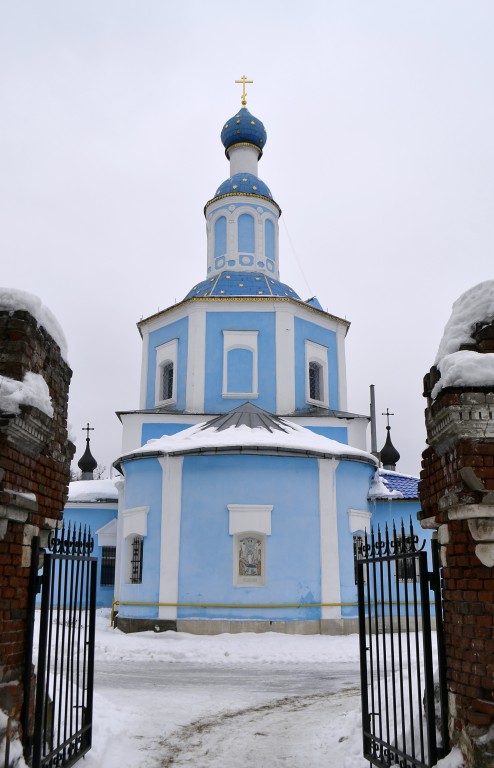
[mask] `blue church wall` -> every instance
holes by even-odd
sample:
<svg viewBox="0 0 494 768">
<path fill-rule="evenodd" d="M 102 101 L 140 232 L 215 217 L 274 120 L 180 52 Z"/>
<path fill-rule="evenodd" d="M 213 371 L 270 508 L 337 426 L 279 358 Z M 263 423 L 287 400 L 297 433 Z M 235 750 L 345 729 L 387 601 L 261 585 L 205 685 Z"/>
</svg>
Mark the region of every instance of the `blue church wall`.
<svg viewBox="0 0 494 768">
<path fill-rule="evenodd" d="M 275 257 L 275 230 L 273 222 L 269 218 L 265 222 L 265 257 L 274 261 Z"/>
<path fill-rule="evenodd" d="M 206 326 L 206 373 L 205 396 L 205 411 L 211 413 L 222 413 L 230 410 L 245 402 L 246 398 L 222 397 L 223 377 L 223 361 L 224 341 L 223 330 L 247 331 L 258 331 L 257 343 L 258 367 L 258 396 L 254 401 L 257 406 L 269 412 L 276 412 L 275 334 L 275 314 L 271 312 L 217 312 L 207 313 Z"/>
<path fill-rule="evenodd" d="M 176 370 L 177 384 L 177 397 L 176 406 L 177 410 L 185 410 L 186 396 L 187 369 L 188 329 L 188 318 L 184 318 L 151 332 L 149 336 L 149 349 L 146 394 L 146 408 L 153 408 L 155 403 L 156 359 L 156 352 L 154 348 L 178 338 L 178 346 Z"/>
<path fill-rule="evenodd" d="M 230 350 L 227 356 L 227 388 L 229 392 L 252 392 L 253 388 L 253 351 L 238 348 Z"/>
<path fill-rule="evenodd" d="M 147 517 L 147 533 L 143 541 L 143 556 L 142 583 L 138 584 L 120 583 L 120 601 L 157 603 L 159 599 L 159 571 L 161 540 L 162 482 L 162 470 L 158 459 L 148 458 L 124 463 L 125 486 L 124 509 L 146 506 L 150 508 Z M 123 617 L 127 616 L 155 618 L 158 616 L 158 607 L 126 606 L 122 605 L 119 609 L 119 615 Z M 122 557 L 126 557 L 126 542 L 123 542 Z M 149 563 L 153 563 L 153 567 L 149 567 Z M 127 573 L 125 567 L 122 572 Z"/>
<path fill-rule="evenodd" d="M 145 445 L 150 439 L 158 439 L 164 435 L 173 435 L 185 429 L 186 429 L 193 425 L 189 423 L 146 423 L 142 425 L 141 438 L 141 445 Z"/>
<path fill-rule="evenodd" d="M 255 604 L 320 603 L 320 543 L 318 466 L 316 459 L 241 455 L 185 457 L 183 469 L 181 534 L 180 543 L 179 603 L 219 603 L 228 605 Z M 273 504 L 271 535 L 266 535 L 266 584 L 262 586 L 234 586 L 233 578 L 234 537 L 229 534 L 229 504 Z M 315 619 L 320 618 L 320 608 L 310 607 L 305 609 L 285 608 L 267 610 L 259 609 L 211 608 L 207 609 L 183 607 L 179 609 L 179 618 L 276 619 L 282 620 Z"/>
<path fill-rule="evenodd" d="M 344 444 L 348 444 L 348 431 L 346 427 L 326 427 L 314 426 L 305 425 L 305 429 L 306 428 L 315 433 Z"/>
<path fill-rule="evenodd" d="M 353 547 L 353 535 L 350 529 L 348 510 L 353 509 L 367 511 L 365 503 L 371 479 L 376 471 L 373 466 L 357 462 L 341 461 L 336 470 L 336 481 L 337 485 L 336 498 L 338 529 L 338 545 L 340 568 L 340 577 L 341 599 L 342 604 L 355 603 L 355 606 L 342 605 L 342 617 L 357 616 L 357 586 L 355 582 Z"/>
<path fill-rule="evenodd" d="M 99 508 L 98 504 L 95 502 L 93 507 L 88 507 L 70 506 L 70 502 L 64 509 L 63 520 L 66 531 L 70 523 L 71 528 L 75 525 L 77 531 L 81 525 L 82 530 L 89 529 L 94 540 L 94 549 L 92 554 L 98 558 L 97 569 L 97 590 L 96 599 L 97 607 L 111 607 L 114 591 L 114 586 L 101 586 L 101 579 L 102 548 L 98 545 L 98 538 L 95 532 L 111 521 L 117 518 L 117 504 L 113 509 L 103 508 Z M 57 592 L 56 584 L 53 592 Z"/>
<path fill-rule="evenodd" d="M 306 374 L 305 341 L 311 341 L 328 348 L 328 374 L 329 396 L 329 408 L 338 410 L 339 406 L 338 373 L 336 333 L 320 326 L 315 323 L 295 317 L 295 402 L 297 411 L 306 410 L 310 407 L 307 402 L 306 393 Z"/>
</svg>

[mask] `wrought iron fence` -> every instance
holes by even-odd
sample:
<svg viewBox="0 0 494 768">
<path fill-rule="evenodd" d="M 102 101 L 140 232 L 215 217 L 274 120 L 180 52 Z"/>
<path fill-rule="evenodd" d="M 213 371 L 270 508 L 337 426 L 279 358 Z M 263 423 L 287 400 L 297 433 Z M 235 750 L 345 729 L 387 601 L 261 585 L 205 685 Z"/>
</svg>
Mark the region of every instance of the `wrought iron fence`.
<svg viewBox="0 0 494 768">
<path fill-rule="evenodd" d="M 35 700 L 34 733 L 32 743 L 32 768 L 51 768 L 74 765 L 92 746 L 92 717 L 97 559 L 91 555 L 94 546 L 90 531 L 72 528 L 63 528 L 51 532 L 40 581 L 41 602 Z"/>
<path fill-rule="evenodd" d="M 431 768 L 443 754 L 447 741 L 447 718 L 442 653 L 442 630 L 438 557 L 434 559 L 435 569 L 429 574 L 425 541 L 420 544 L 411 523 L 406 532 L 403 523 L 398 531 L 393 527 L 391 536 L 386 525 L 384 536 L 379 529 L 366 537 L 356 559 L 358 591 L 362 706 L 363 752 L 371 764 L 381 767 L 398 764 L 404 768 Z M 433 648 L 430 591 L 433 587 L 438 633 L 437 649 Z M 434 676 L 434 657 L 438 660 L 436 680 Z"/>
</svg>

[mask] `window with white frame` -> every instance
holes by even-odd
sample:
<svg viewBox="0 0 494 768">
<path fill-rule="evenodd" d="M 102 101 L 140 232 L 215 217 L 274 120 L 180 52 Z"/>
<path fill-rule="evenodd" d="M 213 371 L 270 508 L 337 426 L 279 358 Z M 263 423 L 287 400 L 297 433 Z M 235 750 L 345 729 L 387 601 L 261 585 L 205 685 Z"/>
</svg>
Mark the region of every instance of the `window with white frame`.
<svg viewBox="0 0 494 768">
<path fill-rule="evenodd" d="M 258 331 L 235 331 L 224 330 L 223 370 L 222 391 L 222 396 L 226 398 L 230 397 L 241 398 L 258 398 Z"/>
<path fill-rule="evenodd" d="M 328 348 L 306 339 L 305 344 L 306 374 L 306 399 L 309 403 L 324 407 L 329 407 L 328 365 Z"/>
<path fill-rule="evenodd" d="M 142 583 L 143 569 L 144 539 L 147 535 L 147 516 L 149 511 L 149 507 L 135 507 L 137 508 L 124 509 L 122 513 L 123 523 L 123 537 L 125 541 L 125 580 L 127 584 L 138 584 Z"/>
<path fill-rule="evenodd" d="M 156 348 L 156 370 L 155 393 L 155 405 L 172 404 L 176 402 L 177 396 L 177 362 L 178 338 L 171 341 Z"/>
</svg>

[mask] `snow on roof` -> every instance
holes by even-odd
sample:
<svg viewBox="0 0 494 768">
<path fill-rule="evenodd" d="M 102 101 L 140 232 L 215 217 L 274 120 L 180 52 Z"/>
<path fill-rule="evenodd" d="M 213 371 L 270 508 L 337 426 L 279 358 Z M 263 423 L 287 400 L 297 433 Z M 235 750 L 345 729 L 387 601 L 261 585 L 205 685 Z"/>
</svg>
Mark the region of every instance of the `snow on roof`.
<svg viewBox="0 0 494 768">
<path fill-rule="evenodd" d="M 379 472 L 381 479 L 388 492 L 393 491 L 397 491 L 406 499 L 418 499 L 418 488 L 419 478 L 415 476 L 404 474 L 389 470 L 380 469 Z"/>
<path fill-rule="evenodd" d="M 13 414 L 20 414 L 20 405 L 28 405 L 36 407 L 50 417 L 53 417 L 53 407 L 47 383 L 41 375 L 30 372 L 26 372 L 22 381 L 13 379 L 0 375 L 0 410 L 6 413 Z"/>
<path fill-rule="evenodd" d="M 436 398 L 443 387 L 489 386 L 494 384 L 494 354 L 459 349 L 462 345 L 474 343 L 473 333 L 477 324 L 494 320 L 494 280 L 489 280 L 475 286 L 464 293 L 453 304 L 452 313 L 445 327 L 436 357 L 435 364 L 442 375 L 431 392 L 432 398 Z"/>
<path fill-rule="evenodd" d="M 68 361 L 68 351 L 67 342 L 63 331 L 59 323 L 51 311 L 42 302 L 38 297 L 25 291 L 4 287 L 0 287 L 0 310 L 6 310 L 10 312 L 21 310 L 29 312 L 54 340 L 60 348 L 62 356 L 67 363 Z"/>
<path fill-rule="evenodd" d="M 111 478 L 113 479 L 85 480 L 74 481 L 69 484 L 68 502 L 81 502 L 114 501 L 118 501 L 118 492 L 115 483 L 122 478 Z"/>
<path fill-rule="evenodd" d="M 272 430 L 262 426 L 249 427 L 246 423 L 219 430 L 212 426 L 208 426 L 208 422 L 195 425 L 171 436 L 165 435 L 158 439 L 150 440 L 141 448 L 123 455 L 118 461 L 150 454 L 179 454 L 253 449 L 307 453 L 346 458 L 373 464 L 377 463 L 376 458 L 367 452 L 319 435 L 290 421 L 277 417 L 277 420 L 284 428 Z"/>
</svg>

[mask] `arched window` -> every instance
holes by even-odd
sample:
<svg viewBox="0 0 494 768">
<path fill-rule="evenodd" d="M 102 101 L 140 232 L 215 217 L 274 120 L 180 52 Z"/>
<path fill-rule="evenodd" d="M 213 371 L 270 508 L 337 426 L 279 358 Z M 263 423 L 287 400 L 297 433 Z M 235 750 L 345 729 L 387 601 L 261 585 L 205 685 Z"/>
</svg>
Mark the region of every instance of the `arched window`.
<svg viewBox="0 0 494 768">
<path fill-rule="evenodd" d="M 254 220 L 252 216 L 248 214 L 241 214 L 238 219 L 238 249 L 239 253 L 255 254 L 255 229 Z"/>
<path fill-rule="evenodd" d="M 309 362 L 309 395 L 310 399 L 319 401 L 323 400 L 323 383 L 322 379 L 323 373 L 321 365 L 314 361 Z"/>
<path fill-rule="evenodd" d="M 161 393 L 161 399 L 163 401 L 172 399 L 173 395 L 173 389 L 174 367 L 173 362 L 169 361 L 162 366 Z"/>
<path fill-rule="evenodd" d="M 226 235 L 227 229 L 227 222 L 225 216 L 220 216 L 216 221 L 214 225 L 214 257 L 216 258 L 225 255 L 227 250 L 227 239 Z"/>
<path fill-rule="evenodd" d="M 275 230 L 273 222 L 269 218 L 265 222 L 265 257 L 274 261 L 275 259 Z"/>
</svg>

